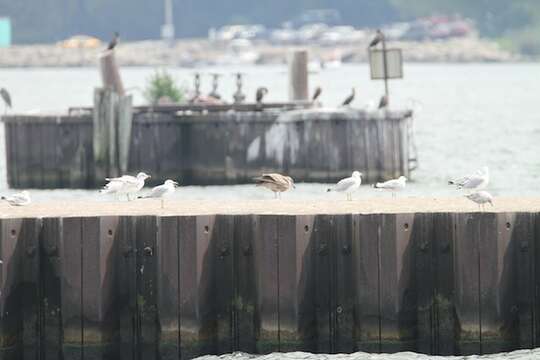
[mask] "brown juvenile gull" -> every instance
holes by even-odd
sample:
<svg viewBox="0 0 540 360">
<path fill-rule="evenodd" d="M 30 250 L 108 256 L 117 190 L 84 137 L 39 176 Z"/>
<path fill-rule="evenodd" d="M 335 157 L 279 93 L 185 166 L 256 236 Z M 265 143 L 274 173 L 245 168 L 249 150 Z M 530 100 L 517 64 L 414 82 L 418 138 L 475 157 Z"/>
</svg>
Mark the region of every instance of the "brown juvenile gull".
<svg viewBox="0 0 540 360">
<path fill-rule="evenodd" d="M 275 173 L 268 174 L 262 174 L 262 176 L 253 179 L 255 180 L 257 186 L 261 186 L 265 187 L 274 192 L 276 198 L 281 198 L 280 193 L 286 191 L 290 190 L 291 188 L 295 188 L 294 182 L 291 177 Z"/>
</svg>

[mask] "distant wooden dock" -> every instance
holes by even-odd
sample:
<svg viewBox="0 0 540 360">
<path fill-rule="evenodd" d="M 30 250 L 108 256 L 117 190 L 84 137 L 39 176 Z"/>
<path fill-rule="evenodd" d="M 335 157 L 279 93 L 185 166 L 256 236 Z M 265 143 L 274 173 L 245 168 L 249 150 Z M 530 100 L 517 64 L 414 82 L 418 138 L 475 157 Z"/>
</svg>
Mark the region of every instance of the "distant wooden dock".
<svg viewBox="0 0 540 360">
<path fill-rule="evenodd" d="M 233 184 L 252 182 L 252 178 L 267 170 L 290 174 L 297 182 L 333 182 L 351 174 L 353 170 L 362 171 L 365 183 L 401 176 L 409 176 L 416 163 L 411 127 L 412 113 L 407 111 L 382 111 L 368 112 L 344 108 L 336 109 L 311 108 L 312 104 L 305 102 L 295 103 L 222 105 L 216 106 L 179 106 L 135 107 L 131 118 L 111 130 L 99 120 L 98 129 L 91 108 L 71 109 L 70 115 L 10 115 L 3 117 L 6 138 L 8 183 L 11 188 L 95 188 L 101 186 L 105 176 L 145 171 L 153 175 L 150 184 L 159 183 L 168 178 L 179 180 L 184 185 Z"/>
<path fill-rule="evenodd" d="M 540 346 L 540 326 L 540 199 L 497 199 L 493 212 L 480 213 L 464 199 L 367 199 L 356 202 L 264 201 L 228 204 L 216 202 L 169 202 L 163 211 L 154 200 L 141 209 L 140 203 L 38 203 L 20 209 L 0 205 L 0 337 L 0 359 L 188 359 L 205 354 L 220 354 L 238 351 L 259 354 L 280 351 L 306 351 L 318 353 L 383 352 L 411 351 L 445 355 L 485 354 Z"/>
</svg>

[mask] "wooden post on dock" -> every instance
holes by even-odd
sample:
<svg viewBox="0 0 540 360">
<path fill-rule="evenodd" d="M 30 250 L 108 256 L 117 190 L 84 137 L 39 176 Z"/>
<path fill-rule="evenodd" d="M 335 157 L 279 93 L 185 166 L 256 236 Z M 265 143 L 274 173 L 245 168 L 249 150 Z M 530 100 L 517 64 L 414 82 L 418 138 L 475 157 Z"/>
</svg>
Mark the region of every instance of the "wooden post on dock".
<svg viewBox="0 0 540 360">
<path fill-rule="evenodd" d="M 300 50 L 292 53 L 289 59 L 289 101 L 308 100 L 308 54 L 307 50 Z"/>
<path fill-rule="evenodd" d="M 103 86 L 105 88 L 113 90 L 120 95 L 124 95 L 125 93 L 122 80 L 120 74 L 118 67 L 116 64 L 114 53 L 114 50 L 106 50 L 100 54 L 100 67 Z"/>
</svg>

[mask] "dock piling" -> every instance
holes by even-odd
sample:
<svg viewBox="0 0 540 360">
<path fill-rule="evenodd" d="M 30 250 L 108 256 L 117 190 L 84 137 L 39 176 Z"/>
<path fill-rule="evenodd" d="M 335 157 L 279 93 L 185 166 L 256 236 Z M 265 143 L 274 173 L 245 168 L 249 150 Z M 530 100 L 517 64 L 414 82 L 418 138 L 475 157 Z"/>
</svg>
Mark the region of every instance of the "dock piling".
<svg viewBox="0 0 540 360">
<path fill-rule="evenodd" d="M 308 54 L 307 50 L 300 50 L 298 51 L 294 51 L 289 57 L 289 101 L 308 100 L 309 95 L 308 78 Z"/>
</svg>

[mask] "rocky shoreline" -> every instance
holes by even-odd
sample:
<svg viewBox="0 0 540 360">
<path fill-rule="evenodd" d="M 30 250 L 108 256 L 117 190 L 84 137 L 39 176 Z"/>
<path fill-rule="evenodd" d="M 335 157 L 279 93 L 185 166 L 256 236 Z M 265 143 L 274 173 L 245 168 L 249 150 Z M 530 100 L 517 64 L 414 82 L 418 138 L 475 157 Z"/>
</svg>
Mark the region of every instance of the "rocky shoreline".
<svg viewBox="0 0 540 360">
<path fill-rule="evenodd" d="M 238 46 L 224 42 L 213 42 L 206 39 L 188 39 L 176 41 L 171 48 L 161 41 L 122 42 L 118 47 L 116 55 L 118 63 L 123 66 L 172 66 L 193 67 L 211 65 L 270 64 L 284 64 L 291 50 L 298 48 L 306 48 L 306 46 L 277 46 L 262 41 L 253 43 L 248 46 Z M 439 41 L 409 42 L 390 42 L 388 48 L 402 48 L 404 60 L 410 62 L 515 62 L 529 60 L 520 55 L 504 50 L 494 41 L 472 37 L 468 38 L 458 38 Z M 98 57 L 104 46 L 97 48 L 65 48 L 57 44 L 45 44 L 41 45 L 19 45 L 0 50 L 0 67 L 64 67 L 97 66 Z M 362 43 L 357 45 L 335 46 L 330 47 L 320 46 L 308 46 L 310 53 L 310 59 L 322 62 L 359 63 L 367 61 L 367 44 Z"/>
</svg>

